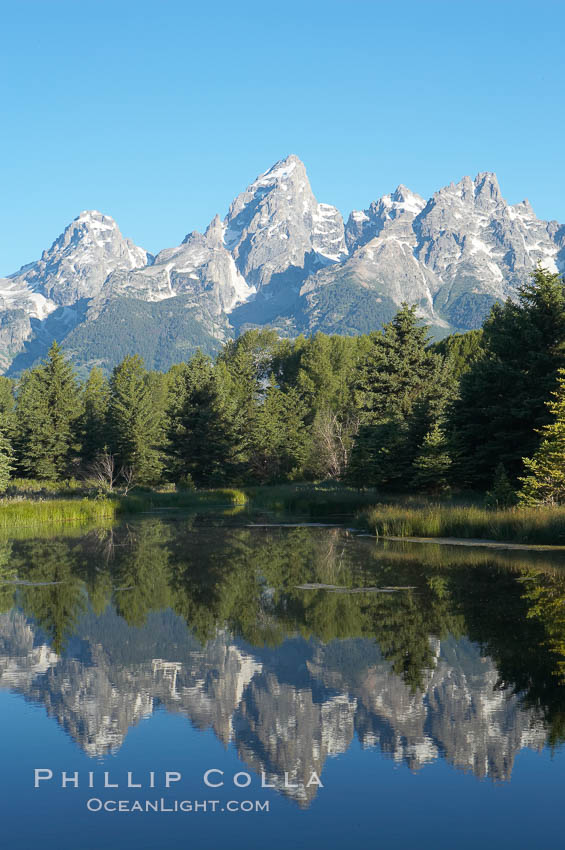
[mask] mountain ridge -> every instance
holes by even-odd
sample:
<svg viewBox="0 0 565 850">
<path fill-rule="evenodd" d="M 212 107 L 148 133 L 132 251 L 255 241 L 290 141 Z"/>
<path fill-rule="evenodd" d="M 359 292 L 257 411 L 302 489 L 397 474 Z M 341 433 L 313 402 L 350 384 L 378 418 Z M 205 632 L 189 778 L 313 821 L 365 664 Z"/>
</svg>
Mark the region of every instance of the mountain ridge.
<svg viewBox="0 0 565 850">
<path fill-rule="evenodd" d="M 565 225 L 538 219 L 527 199 L 511 206 L 503 197 L 495 173 L 486 171 L 442 187 L 427 200 L 402 184 L 362 210 L 353 210 L 345 223 L 337 207 L 316 200 L 303 162 L 292 153 L 258 176 L 232 201 L 224 218 L 216 214 L 204 232 L 190 231 L 179 245 L 151 254 L 122 235 L 114 218 L 96 210 L 84 210 L 69 224 L 37 261 L 0 280 L 0 371 L 13 376 L 42 356 L 53 337 L 63 344 L 79 368 L 86 370 L 96 363 L 109 371 L 126 348 L 123 342 L 141 351 L 146 335 L 159 335 L 167 356 L 149 355 L 162 369 L 200 347 L 210 352 L 249 327 L 272 326 L 284 337 L 321 331 L 350 334 L 374 330 L 390 319 L 404 300 L 417 305 L 418 313 L 437 336 L 478 327 L 494 302 L 513 297 L 538 264 L 556 273 L 565 269 Z M 126 301 L 130 299 L 132 317 L 144 315 L 143 321 L 128 323 Z M 149 306 L 167 301 L 169 310 Z"/>
</svg>

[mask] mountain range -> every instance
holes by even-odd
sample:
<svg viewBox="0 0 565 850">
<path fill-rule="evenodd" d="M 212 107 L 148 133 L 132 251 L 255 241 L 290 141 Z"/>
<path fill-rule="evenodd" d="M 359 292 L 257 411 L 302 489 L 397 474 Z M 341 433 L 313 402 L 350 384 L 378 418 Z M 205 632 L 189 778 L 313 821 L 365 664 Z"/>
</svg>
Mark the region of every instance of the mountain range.
<svg viewBox="0 0 565 850">
<path fill-rule="evenodd" d="M 390 319 L 403 301 L 417 305 L 419 314 L 437 337 L 478 327 L 495 301 L 513 297 L 539 263 L 552 272 L 565 270 L 565 225 L 538 219 L 527 200 L 511 206 L 502 196 L 495 174 L 486 172 L 440 189 L 427 200 L 402 185 L 361 211 L 352 211 L 346 223 L 336 207 L 316 201 L 302 160 L 291 154 L 262 174 L 234 199 L 224 219 L 216 215 L 203 234 L 190 231 L 180 245 L 162 250 L 154 256 L 125 238 L 113 218 L 97 211 L 83 211 L 36 261 L 0 281 L 0 371 L 15 376 L 42 357 L 53 339 L 58 339 L 82 372 L 97 364 L 107 372 L 127 354 L 141 353 L 148 367 L 163 369 L 190 356 L 198 347 L 212 354 L 228 339 L 252 327 L 273 326 L 283 337 L 322 332 L 343 334 L 368 333 Z"/>
<path fill-rule="evenodd" d="M 0 615 L 0 686 L 45 709 L 87 755 L 96 760 L 119 751 L 130 729 L 161 709 L 187 718 L 195 730 L 212 730 L 225 747 L 234 746 L 241 760 L 259 775 L 263 771 L 272 785 L 304 808 L 312 801 L 318 788 L 306 784 L 313 769 L 322 777 L 326 760 L 349 750 L 356 737 L 363 749 L 373 749 L 415 771 L 440 759 L 481 779 L 510 780 L 516 756 L 525 748 L 541 751 L 547 739 L 541 712 L 524 705 L 511 686 L 503 685 L 494 661 L 466 638 L 430 639 L 434 660 L 421 689 L 415 691 L 390 669 L 373 640 L 347 639 L 324 644 L 315 638 L 290 637 L 276 647 L 252 647 L 222 629 L 204 646 L 199 645 L 171 611 L 151 613 L 147 623 L 133 635 L 111 609 L 98 617 L 88 613 L 78 624 L 73 644 L 62 656 L 55 653 L 36 624 L 17 609 Z M 166 657 L 153 657 L 150 647 L 156 640 Z M 289 790 L 283 783 L 286 771 L 297 786 Z M 113 640 L 128 637 L 117 647 Z"/>
</svg>

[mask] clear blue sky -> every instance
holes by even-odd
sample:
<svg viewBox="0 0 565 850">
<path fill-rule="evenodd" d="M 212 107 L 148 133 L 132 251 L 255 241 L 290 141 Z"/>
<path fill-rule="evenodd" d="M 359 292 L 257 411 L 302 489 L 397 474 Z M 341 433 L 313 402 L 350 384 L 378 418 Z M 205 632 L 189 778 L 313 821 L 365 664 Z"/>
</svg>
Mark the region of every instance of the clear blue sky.
<svg viewBox="0 0 565 850">
<path fill-rule="evenodd" d="M 565 3 L 561 0 L 449 0 L 330 0 L 213 2 L 121 0 L 0 0 L 2 37 L 0 50 L 1 166 L 0 275 L 36 258 L 83 208 L 95 208 L 114 216 L 124 234 L 152 252 L 178 243 L 190 229 L 203 229 L 217 211 L 223 216 L 231 199 L 271 163 L 293 151 L 305 161 L 317 199 L 337 205 L 345 215 L 403 183 L 425 196 L 449 182 L 483 170 L 497 171 L 504 196 L 514 203 L 528 196 L 538 216 L 565 222 L 565 64 L 563 46 Z"/>
</svg>

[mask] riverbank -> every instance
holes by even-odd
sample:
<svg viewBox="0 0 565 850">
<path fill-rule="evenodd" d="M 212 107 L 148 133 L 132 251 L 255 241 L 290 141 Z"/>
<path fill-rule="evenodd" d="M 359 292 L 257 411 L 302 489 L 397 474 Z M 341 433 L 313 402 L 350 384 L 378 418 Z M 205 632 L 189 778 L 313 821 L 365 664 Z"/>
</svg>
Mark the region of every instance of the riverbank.
<svg viewBox="0 0 565 850">
<path fill-rule="evenodd" d="M 251 509 L 261 512 L 316 518 L 332 515 L 351 517 L 359 510 L 371 506 L 377 497 L 374 491 L 359 491 L 339 485 L 321 485 L 307 484 L 238 488 L 217 488 L 206 490 L 177 490 L 172 487 L 159 489 L 137 489 L 126 495 L 114 494 L 101 495 L 87 489 L 78 482 L 53 483 L 20 480 L 11 484 L 7 496 L 0 501 L 0 531 L 51 524 L 107 522 L 132 515 L 215 508 L 223 511 Z"/>
<path fill-rule="evenodd" d="M 224 513 L 246 511 L 252 516 L 276 515 L 278 522 L 284 516 L 302 521 L 332 519 L 339 523 L 349 523 L 381 538 L 400 538 L 480 540 L 512 544 L 565 545 L 565 507 L 490 509 L 480 507 L 480 497 L 475 494 L 462 495 L 441 501 L 423 497 L 379 494 L 374 490 L 358 490 L 330 482 L 237 488 L 217 488 L 206 490 L 177 490 L 173 486 L 157 489 L 137 489 L 126 495 L 114 493 L 103 495 L 87 490 L 76 482 L 57 484 L 18 481 L 13 484 L 7 496 L 0 501 L 0 530 L 6 534 L 13 530 L 49 525 L 108 523 L 128 516 L 149 513 L 168 515 L 183 510 L 216 509 Z"/>
<path fill-rule="evenodd" d="M 356 523 L 379 538 L 451 538 L 521 544 L 541 544 L 551 546 L 565 546 L 565 507 L 531 508 L 518 507 L 505 509 L 486 509 L 471 505 L 465 506 L 431 504 L 415 507 L 384 503 L 376 505 L 357 515 Z"/>
<path fill-rule="evenodd" d="M 180 491 L 164 492 L 147 490 L 134 492 L 127 495 L 85 496 L 78 490 L 40 490 L 0 500 L 0 531 L 47 525 L 61 525 L 69 523 L 90 524 L 100 521 L 108 522 L 129 515 L 163 512 L 176 509 L 205 507 L 232 508 L 245 505 L 249 499 L 243 491 L 229 488 L 201 491 Z"/>
</svg>

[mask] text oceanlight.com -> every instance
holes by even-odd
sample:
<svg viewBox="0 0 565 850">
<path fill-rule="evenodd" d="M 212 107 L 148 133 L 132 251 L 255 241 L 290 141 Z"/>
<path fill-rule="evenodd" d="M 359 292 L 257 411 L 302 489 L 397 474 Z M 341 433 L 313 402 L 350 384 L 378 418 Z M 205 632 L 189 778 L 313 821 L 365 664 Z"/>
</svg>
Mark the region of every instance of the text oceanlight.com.
<svg viewBox="0 0 565 850">
<path fill-rule="evenodd" d="M 162 798 L 155 800 L 102 800 L 98 798 L 92 798 L 87 801 L 86 806 L 89 812 L 132 813 L 145 813 L 149 812 L 172 813 L 180 812 L 185 813 L 210 813 L 223 812 L 232 813 L 269 812 L 269 800 L 244 800 L 240 801 L 230 800 L 223 802 L 219 800 L 166 800 Z"/>
</svg>

